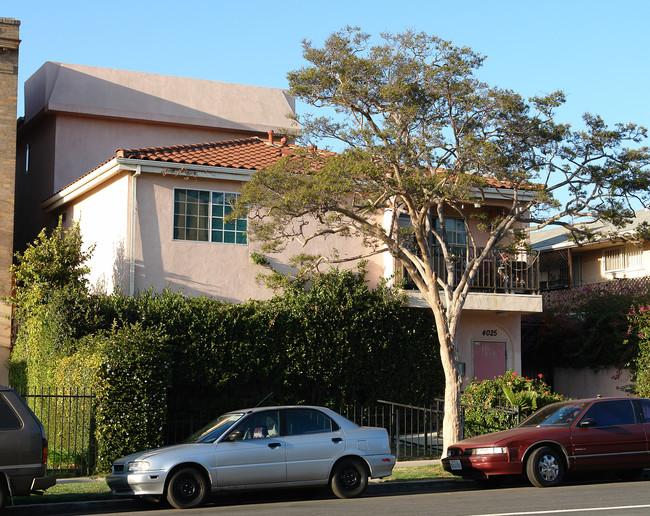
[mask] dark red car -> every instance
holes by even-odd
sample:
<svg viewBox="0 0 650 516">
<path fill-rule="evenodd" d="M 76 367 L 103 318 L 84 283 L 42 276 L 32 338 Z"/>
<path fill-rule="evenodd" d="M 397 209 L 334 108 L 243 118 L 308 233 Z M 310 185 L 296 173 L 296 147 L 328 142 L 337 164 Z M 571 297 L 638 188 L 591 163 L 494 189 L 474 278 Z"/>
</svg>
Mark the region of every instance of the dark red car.
<svg viewBox="0 0 650 516">
<path fill-rule="evenodd" d="M 600 470 L 617 471 L 622 478 L 633 478 L 639 475 L 645 467 L 650 467 L 650 399 L 638 398 L 595 398 L 561 402 L 544 407 L 514 429 L 483 435 L 463 440 L 448 448 L 448 456 L 442 459 L 444 470 L 462 477 L 479 480 L 491 480 L 506 475 L 520 475 L 525 473 L 532 484 L 538 487 L 554 486 L 561 483 L 566 471 L 595 471 Z"/>
</svg>

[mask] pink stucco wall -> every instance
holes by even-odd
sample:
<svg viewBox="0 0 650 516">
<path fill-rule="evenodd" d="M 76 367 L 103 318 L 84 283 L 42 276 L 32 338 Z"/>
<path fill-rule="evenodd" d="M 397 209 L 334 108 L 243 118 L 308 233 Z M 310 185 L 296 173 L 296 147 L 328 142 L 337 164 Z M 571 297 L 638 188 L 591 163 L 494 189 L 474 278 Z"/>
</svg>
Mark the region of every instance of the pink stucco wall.
<svg viewBox="0 0 650 516">
<path fill-rule="evenodd" d="M 180 290 L 191 295 L 204 295 L 228 301 L 241 302 L 250 299 L 268 299 L 274 293 L 256 281 L 257 275 L 266 271 L 263 267 L 253 264 L 249 254 L 260 249 L 253 241 L 246 245 L 186 241 L 173 239 L 173 202 L 174 188 L 235 192 L 239 190 L 240 182 L 202 179 L 143 174 L 137 178 L 137 225 L 135 259 L 136 267 L 135 288 L 136 292 L 153 287 L 157 292 L 169 286 L 174 291 Z M 330 254 L 334 247 L 343 255 L 356 255 L 364 250 L 359 240 L 331 238 L 303 248 L 297 244 L 291 245 L 281 254 L 269 256 L 273 264 L 286 272 L 289 257 L 299 252 Z M 368 277 L 375 285 L 383 275 L 383 265 L 381 257 L 374 257 L 368 265 Z"/>
</svg>

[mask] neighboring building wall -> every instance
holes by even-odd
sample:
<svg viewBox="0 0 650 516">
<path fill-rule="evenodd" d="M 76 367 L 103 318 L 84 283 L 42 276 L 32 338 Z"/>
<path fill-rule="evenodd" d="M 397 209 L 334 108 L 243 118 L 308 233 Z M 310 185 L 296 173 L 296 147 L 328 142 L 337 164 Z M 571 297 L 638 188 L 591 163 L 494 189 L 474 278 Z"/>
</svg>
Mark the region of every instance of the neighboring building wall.
<svg viewBox="0 0 650 516">
<path fill-rule="evenodd" d="M 216 129 L 186 126 L 159 125 L 133 120 L 117 120 L 72 116 L 60 113 L 56 118 L 56 131 L 54 175 L 51 194 L 65 187 L 115 154 L 116 149 L 123 149 L 147 147 L 160 147 L 228 140 L 242 137 L 241 133 Z"/>
<path fill-rule="evenodd" d="M 585 285 L 599 283 L 605 280 L 605 279 L 602 273 L 602 249 L 592 250 L 579 253 L 581 266 L 581 285 Z"/>
<path fill-rule="evenodd" d="M 13 253 L 14 203 L 15 197 L 16 141 L 17 89 L 19 36 L 19 20 L 0 18 L 0 299 L 11 295 L 12 280 L 9 270 L 12 263 Z M 11 307 L 0 301 L 0 384 L 8 384 L 8 378 L 6 365 L 11 347 Z"/>
<path fill-rule="evenodd" d="M 17 163 L 15 174 L 16 182 L 16 218 L 14 238 L 14 249 L 21 251 L 26 247 L 26 243 L 33 241 L 41 230 L 53 221 L 44 213 L 40 206 L 41 202 L 53 194 L 54 160 L 56 128 L 54 117 L 44 117 L 40 124 L 32 126 L 27 129 L 21 129 L 21 121 L 19 121 L 19 131 L 16 157 Z"/>
<path fill-rule="evenodd" d="M 633 383 L 628 369 L 620 371 L 615 368 L 601 369 L 597 370 L 587 369 L 553 368 L 553 383 L 552 387 L 554 391 L 564 395 L 569 398 L 576 399 L 599 396 L 625 396 L 626 394 L 623 388 Z"/>
<path fill-rule="evenodd" d="M 21 250 L 34 239 L 43 227 L 55 225 L 55 220 L 42 212 L 40 203 L 100 164 L 120 148 L 124 149 L 197 143 L 252 136 L 268 137 L 268 130 L 288 134 L 295 126 L 286 116 L 295 111 L 295 100 L 283 90 L 104 68 L 47 62 L 25 82 L 25 115 L 19 127 L 18 142 L 18 164 L 16 209 L 15 248 Z M 24 160 L 29 146 L 30 163 Z"/>
</svg>

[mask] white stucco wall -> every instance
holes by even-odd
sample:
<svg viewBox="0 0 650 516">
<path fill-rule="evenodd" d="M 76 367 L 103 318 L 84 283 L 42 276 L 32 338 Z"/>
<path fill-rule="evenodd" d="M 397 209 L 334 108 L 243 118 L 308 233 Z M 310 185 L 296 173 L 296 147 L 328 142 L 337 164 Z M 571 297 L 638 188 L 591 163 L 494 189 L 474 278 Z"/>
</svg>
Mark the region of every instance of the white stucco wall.
<svg viewBox="0 0 650 516">
<path fill-rule="evenodd" d="M 94 244 L 95 248 L 88 264 L 91 270 L 89 281 L 92 288 L 110 293 L 114 287 L 122 282 L 124 274 L 128 274 L 128 263 L 126 259 L 128 255 L 129 185 L 129 175 L 122 175 L 109 183 L 105 183 L 103 188 L 95 191 L 94 195 L 82 199 L 72 207 L 72 218 L 80 223 L 85 251 Z"/>
</svg>

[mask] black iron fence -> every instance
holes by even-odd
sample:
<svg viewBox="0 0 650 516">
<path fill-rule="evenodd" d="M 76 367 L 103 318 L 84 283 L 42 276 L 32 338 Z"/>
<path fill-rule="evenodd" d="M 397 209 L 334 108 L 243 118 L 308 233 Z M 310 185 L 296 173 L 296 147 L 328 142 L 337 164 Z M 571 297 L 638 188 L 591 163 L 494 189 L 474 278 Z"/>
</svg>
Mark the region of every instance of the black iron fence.
<svg viewBox="0 0 650 516">
<path fill-rule="evenodd" d="M 84 476 L 94 472 L 97 455 L 97 449 L 94 433 L 95 426 L 93 413 L 94 399 L 92 392 L 79 390 L 39 391 L 34 390 L 20 394 L 43 424 L 49 444 L 48 465 L 49 473 L 59 476 Z M 382 400 L 372 405 L 349 405 L 342 407 L 331 407 L 359 425 L 382 427 L 388 432 L 392 450 L 398 460 L 426 459 L 439 457 L 443 449 L 442 430 L 444 401 L 437 398 L 431 406 L 421 407 Z M 182 441 L 209 421 L 213 417 L 199 418 L 193 416 L 167 421 L 166 445 Z M 519 417 L 516 409 L 493 409 L 511 414 L 518 424 Z"/>
<path fill-rule="evenodd" d="M 94 436 L 94 426 L 93 407 L 94 397 L 92 392 L 78 389 L 64 389 L 55 391 L 49 390 L 29 390 L 20 394 L 27 404 L 43 424 L 48 442 L 48 471 L 58 476 L 84 476 L 93 472 L 96 464 L 97 452 L 96 442 Z"/>
<path fill-rule="evenodd" d="M 443 405 L 442 400 L 435 400 L 433 405 L 428 407 L 419 407 L 382 400 L 378 400 L 375 405 L 365 406 L 352 405 L 339 408 L 339 412 L 347 418 L 360 425 L 373 426 L 385 428 L 388 432 L 392 450 L 398 460 L 425 459 L 439 457 L 442 450 L 442 425 Z"/>
</svg>

